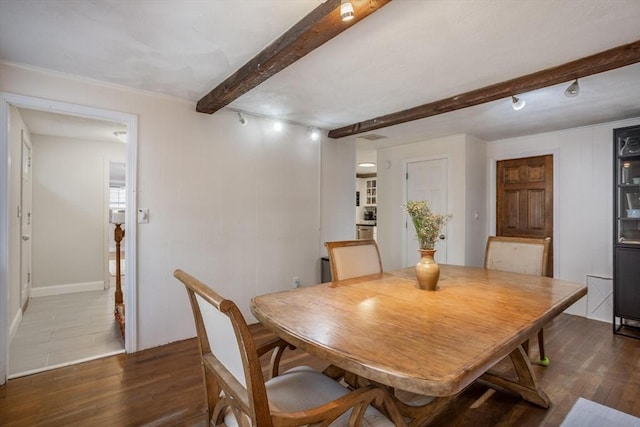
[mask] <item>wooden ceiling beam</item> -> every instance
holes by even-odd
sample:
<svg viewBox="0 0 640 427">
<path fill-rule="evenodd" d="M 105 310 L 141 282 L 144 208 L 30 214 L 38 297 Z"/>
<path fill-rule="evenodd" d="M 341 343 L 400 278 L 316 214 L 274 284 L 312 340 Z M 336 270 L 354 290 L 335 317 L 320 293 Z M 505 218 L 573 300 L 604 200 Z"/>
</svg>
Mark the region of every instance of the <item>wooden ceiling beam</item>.
<svg viewBox="0 0 640 427">
<path fill-rule="evenodd" d="M 196 108 L 198 112 L 212 114 L 232 102 L 239 97 L 333 38 L 345 30 L 359 22 L 391 1 L 392 0 L 352 0 L 355 18 L 350 21 L 343 23 L 340 13 L 341 0 L 327 0 L 306 16 L 223 82 L 198 101 Z"/>
<path fill-rule="evenodd" d="M 327 135 L 331 138 L 341 138 L 429 117 L 461 109 L 528 92 L 611 70 L 640 62 L 640 40 L 620 46 L 589 56 L 554 67 L 464 93 L 451 97 L 357 123 L 331 130 Z"/>
</svg>

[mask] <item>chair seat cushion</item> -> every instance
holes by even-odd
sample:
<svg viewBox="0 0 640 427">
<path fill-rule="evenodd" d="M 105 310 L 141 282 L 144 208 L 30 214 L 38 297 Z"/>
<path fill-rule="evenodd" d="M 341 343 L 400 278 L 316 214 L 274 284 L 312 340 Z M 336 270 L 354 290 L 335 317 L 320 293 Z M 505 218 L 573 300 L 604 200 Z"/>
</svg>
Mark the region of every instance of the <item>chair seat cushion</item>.
<svg viewBox="0 0 640 427">
<path fill-rule="evenodd" d="M 349 390 L 325 375 L 309 367 L 302 366 L 291 369 L 266 382 L 267 395 L 272 408 L 284 412 L 303 411 L 329 402 L 349 393 Z M 372 406 L 368 406 L 362 426 L 393 426 L 392 422 Z M 347 426 L 351 411 L 348 411 L 333 422 L 331 426 Z M 229 414 L 225 419 L 225 424 L 230 427 L 238 425 L 233 416 Z"/>
</svg>

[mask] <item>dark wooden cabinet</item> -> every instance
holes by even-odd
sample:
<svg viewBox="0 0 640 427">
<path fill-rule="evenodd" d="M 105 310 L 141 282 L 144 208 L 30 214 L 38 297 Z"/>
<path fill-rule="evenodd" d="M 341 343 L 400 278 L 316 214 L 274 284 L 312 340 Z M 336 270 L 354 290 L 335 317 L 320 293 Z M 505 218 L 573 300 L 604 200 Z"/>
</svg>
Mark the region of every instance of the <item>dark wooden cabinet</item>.
<svg viewBox="0 0 640 427">
<path fill-rule="evenodd" d="M 640 338 L 640 125 L 614 129 L 614 249 L 613 253 L 614 273 L 614 312 L 613 327 L 614 333 Z"/>
</svg>

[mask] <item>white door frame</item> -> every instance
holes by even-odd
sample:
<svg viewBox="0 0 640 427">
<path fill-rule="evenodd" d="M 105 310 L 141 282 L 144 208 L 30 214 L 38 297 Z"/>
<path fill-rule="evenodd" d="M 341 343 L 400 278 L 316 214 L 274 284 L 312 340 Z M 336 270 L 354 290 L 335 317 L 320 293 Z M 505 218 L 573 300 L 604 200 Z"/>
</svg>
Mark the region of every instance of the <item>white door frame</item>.
<svg viewBox="0 0 640 427">
<path fill-rule="evenodd" d="M 124 297 L 127 302 L 127 313 L 125 333 L 125 350 L 130 353 L 137 351 L 137 334 L 136 265 L 137 201 L 135 196 L 137 187 L 137 116 L 132 114 L 20 95 L 0 91 L 0 166 L 0 207 L 0 268 L 0 385 L 5 384 L 8 373 L 9 347 L 9 315 L 8 311 L 9 283 L 9 264 L 17 261 L 10 258 L 9 247 L 9 197 L 11 189 L 9 187 L 9 166 L 10 154 L 15 158 L 15 153 L 9 153 L 9 106 L 122 123 L 127 126 L 128 138 L 126 174 L 127 190 L 127 210 L 126 214 L 127 234 L 125 241 L 125 293 Z"/>
<path fill-rule="evenodd" d="M 23 310 L 30 294 L 32 271 L 32 227 L 31 223 L 32 219 L 32 154 L 33 150 L 31 141 L 26 136 L 24 130 L 21 130 L 21 157 L 20 180 L 20 232 L 21 236 L 20 243 L 20 306 Z M 25 186 L 25 168 L 28 170 L 29 178 L 28 185 Z M 25 146 L 28 147 L 28 156 L 27 165 L 25 166 Z M 24 236 L 25 227 L 25 221 L 29 232 L 26 241 Z M 25 187 L 27 188 L 28 201 L 25 201 Z M 26 263 L 26 268 L 27 278 L 24 277 Z M 25 213 L 25 204 L 29 208 Z"/>
</svg>

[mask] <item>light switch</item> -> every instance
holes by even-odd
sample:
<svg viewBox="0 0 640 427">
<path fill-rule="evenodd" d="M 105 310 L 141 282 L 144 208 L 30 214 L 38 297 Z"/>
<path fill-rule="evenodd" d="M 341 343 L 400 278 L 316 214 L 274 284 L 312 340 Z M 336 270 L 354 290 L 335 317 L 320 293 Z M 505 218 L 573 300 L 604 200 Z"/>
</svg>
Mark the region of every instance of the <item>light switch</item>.
<svg viewBox="0 0 640 427">
<path fill-rule="evenodd" d="M 149 209 L 138 209 L 137 216 L 137 222 L 140 223 L 148 223 L 149 221 Z"/>
</svg>

